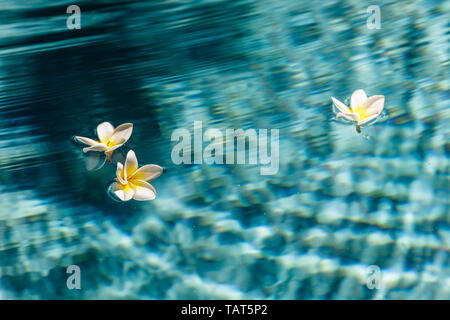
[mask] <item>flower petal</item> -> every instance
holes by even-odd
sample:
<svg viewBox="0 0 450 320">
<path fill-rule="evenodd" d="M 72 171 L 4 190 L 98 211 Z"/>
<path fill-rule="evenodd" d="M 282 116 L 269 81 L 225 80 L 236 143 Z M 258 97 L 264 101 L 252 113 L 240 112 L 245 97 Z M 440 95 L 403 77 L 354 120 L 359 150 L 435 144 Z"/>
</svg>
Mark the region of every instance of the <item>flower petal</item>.
<svg viewBox="0 0 450 320">
<path fill-rule="evenodd" d="M 108 147 L 103 143 L 96 143 L 96 144 L 90 147 L 83 148 L 83 152 L 94 151 L 103 151 L 107 150 Z"/>
<path fill-rule="evenodd" d="M 130 150 L 127 154 L 127 155 L 124 167 L 124 179 L 127 180 L 129 179 L 126 177 L 131 177 L 136 171 L 138 167 L 138 162 L 135 154 L 133 150 Z"/>
<path fill-rule="evenodd" d="M 339 112 L 336 116 L 337 120 L 338 119 L 342 117 L 348 120 L 353 121 L 358 121 L 360 119 L 360 115 L 356 113 L 345 113 Z"/>
<path fill-rule="evenodd" d="M 135 194 L 135 188 L 129 183 L 125 185 L 121 185 L 120 183 L 114 183 L 112 187 L 112 189 L 114 193 L 120 200 L 125 201 L 132 199 Z"/>
<path fill-rule="evenodd" d="M 143 201 L 152 200 L 156 198 L 156 191 L 153 186 L 148 183 L 144 181 L 136 180 L 132 180 L 132 184 L 135 190 L 135 195 L 134 193 L 133 199 L 140 201 Z"/>
<path fill-rule="evenodd" d="M 342 113 L 347 113 L 345 114 L 351 113 L 351 112 L 347 106 L 343 103 L 333 97 L 331 97 L 332 100 L 334 104 Z"/>
<path fill-rule="evenodd" d="M 163 171 L 163 170 L 160 166 L 151 164 L 143 166 L 136 171 L 130 178 L 143 181 L 151 181 L 155 179 L 161 175 Z"/>
<path fill-rule="evenodd" d="M 116 176 L 120 183 L 124 185 L 128 182 L 124 179 L 124 172 L 122 163 L 118 162 L 117 165 L 116 172 Z"/>
<path fill-rule="evenodd" d="M 366 115 L 369 116 L 376 114 L 380 114 L 384 108 L 385 98 L 383 95 L 374 95 L 367 99 L 365 103 L 364 102 L 364 107 L 366 110 Z"/>
<path fill-rule="evenodd" d="M 360 122 L 359 120 L 357 124 L 361 126 L 362 125 L 363 125 L 376 118 L 380 115 L 378 114 L 374 114 L 370 116 L 361 120 Z"/>
<path fill-rule="evenodd" d="M 79 136 L 75 136 L 75 139 L 82 143 L 84 143 L 84 144 L 92 146 L 98 143 L 100 143 L 92 139 L 84 137 Z"/>
<path fill-rule="evenodd" d="M 132 133 L 133 128 L 133 124 L 131 123 L 127 123 L 120 125 L 116 128 L 115 128 L 113 133 L 109 140 L 110 141 L 110 145 L 123 144 L 129 139 Z"/>
<path fill-rule="evenodd" d="M 108 153 L 112 152 L 123 145 L 123 143 L 119 144 L 118 144 L 111 147 L 106 150 L 105 152 L 109 152 Z"/>
<path fill-rule="evenodd" d="M 109 140 L 113 134 L 114 130 L 114 127 L 108 122 L 103 122 L 97 126 L 97 134 L 101 142 L 107 144 Z"/>
<path fill-rule="evenodd" d="M 355 91 L 354 91 L 351 97 L 351 100 L 350 105 L 352 110 L 355 111 L 358 109 L 362 108 L 362 107 L 364 103 L 367 99 L 367 96 L 364 90 L 360 89 Z"/>
</svg>

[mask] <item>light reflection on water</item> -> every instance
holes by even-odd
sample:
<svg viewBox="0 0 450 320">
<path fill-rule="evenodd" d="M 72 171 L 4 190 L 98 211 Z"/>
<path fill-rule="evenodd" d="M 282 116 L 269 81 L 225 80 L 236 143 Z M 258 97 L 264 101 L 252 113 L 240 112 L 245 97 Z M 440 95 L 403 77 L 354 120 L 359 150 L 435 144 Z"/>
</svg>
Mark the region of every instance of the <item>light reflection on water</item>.
<svg viewBox="0 0 450 320">
<path fill-rule="evenodd" d="M 443 4 L 383 1 L 382 5 L 382 30 L 367 30 L 364 4 L 352 1 L 338 2 L 268 1 L 108 1 L 82 6 L 82 30 L 66 30 L 66 1 L 1 2 L 0 87 L 0 298 L 148 298 L 171 299 L 207 298 L 340 299 L 449 298 L 449 189 L 448 68 L 448 25 Z M 171 160 L 170 134 L 177 128 L 192 129 L 196 119 L 213 128 L 280 128 L 280 172 L 274 176 L 260 176 L 258 166 L 232 165 L 174 165 Z M 164 166 L 165 173 L 153 183 L 159 196 L 151 203 L 113 201 L 108 195 L 108 187 L 114 181 L 116 161 L 123 162 L 128 149 L 133 149 L 143 162 Z M 331 96 L 344 97 L 363 87 L 369 95 L 385 94 L 387 117 L 357 134 L 354 127 L 328 120 L 332 117 Z M 94 137 L 96 125 L 104 121 L 135 124 L 130 142 L 114 154 L 113 163 L 100 167 L 103 158 L 83 154 L 82 148 L 71 141 L 74 135 Z M 67 291 L 65 267 L 77 263 L 83 272 L 83 291 Z M 378 265 L 387 279 L 382 290 L 370 290 L 365 286 L 367 266 Z"/>
</svg>

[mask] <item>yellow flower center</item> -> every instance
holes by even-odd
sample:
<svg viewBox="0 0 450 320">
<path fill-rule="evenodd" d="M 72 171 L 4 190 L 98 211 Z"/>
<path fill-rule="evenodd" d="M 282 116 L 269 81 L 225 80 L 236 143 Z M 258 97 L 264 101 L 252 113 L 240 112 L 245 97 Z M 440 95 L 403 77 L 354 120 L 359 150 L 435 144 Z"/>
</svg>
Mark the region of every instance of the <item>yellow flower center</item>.
<svg viewBox="0 0 450 320">
<path fill-rule="evenodd" d="M 350 110 L 354 113 L 355 113 L 359 114 L 360 118 L 359 120 L 363 120 L 363 119 L 368 117 L 365 112 L 366 112 L 366 110 L 361 108 L 362 107 L 358 106 L 354 109 L 356 110 Z"/>
<path fill-rule="evenodd" d="M 96 142 L 99 143 L 104 143 L 108 148 L 112 147 L 116 145 L 116 143 L 109 140 L 104 139 Z"/>
<path fill-rule="evenodd" d="M 125 185 L 123 185 L 119 180 L 119 183 L 118 184 L 121 189 L 126 192 L 130 191 L 132 188 L 131 186 L 127 181 Z"/>
</svg>

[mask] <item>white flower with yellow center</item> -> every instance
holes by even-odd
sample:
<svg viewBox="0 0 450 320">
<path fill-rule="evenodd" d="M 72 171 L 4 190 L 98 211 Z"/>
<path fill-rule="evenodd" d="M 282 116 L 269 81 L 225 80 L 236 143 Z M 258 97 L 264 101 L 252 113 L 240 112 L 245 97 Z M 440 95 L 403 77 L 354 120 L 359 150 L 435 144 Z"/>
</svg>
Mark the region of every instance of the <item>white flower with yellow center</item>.
<svg viewBox="0 0 450 320">
<path fill-rule="evenodd" d="M 112 190 L 119 199 L 123 201 L 127 201 L 133 199 L 140 201 L 153 200 L 156 196 L 156 192 L 153 186 L 148 183 L 161 175 L 163 170 L 159 165 L 145 165 L 138 169 L 138 162 L 134 151 L 130 150 L 127 155 L 125 165 L 119 162 L 117 163 L 116 178 L 115 177 L 116 182 L 112 185 Z"/>
<path fill-rule="evenodd" d="M 77 140 L 85 144 L 91 146 L 83 148 L 83 152 L 94 151 L 104 152 L 106 156 L 107 161 L 111 163 L 111 156 L 114 150 L 120 147 L 127 142 L 130 137 L 132 133 L 133 127 L 133 123 L 126 123 L 119 126 L 115 128 L 108 122 L 103 122 L 97 126 L 97 134 L 99 140 L 94 140 L 86 137 L 74 136 Z"/>
<path fill-rule="evenodd" d="M 360 132 L 360 126 L 366 124 L 370 121 L 374 120 L 379 117 L 383 110 L 385 101 L 385 96 L 381 95 L 375 95 L 368 98 L 364 90 L 360 89 L 352 93 L 350 104 L 350 109 L 345 104 L 338 100 L 333 97 L 331 98 L 334 104 L 340 112 L 336 114 L 336 119 L 344 118 L 353 122 L 356 122 L 357 127 L 357 131 Z"/>
</svg>

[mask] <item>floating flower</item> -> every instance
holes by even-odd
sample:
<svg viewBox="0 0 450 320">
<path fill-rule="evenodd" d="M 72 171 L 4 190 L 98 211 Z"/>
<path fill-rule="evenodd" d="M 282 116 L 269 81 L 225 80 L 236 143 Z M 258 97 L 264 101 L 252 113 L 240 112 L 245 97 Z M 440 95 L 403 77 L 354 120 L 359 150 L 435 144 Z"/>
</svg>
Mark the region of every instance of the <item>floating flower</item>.
<svg viewBox="0 0 450 320">
<path fill-rule="evenodd" d="M 118 161 L 117 166 L 115 182 L 112 187 L 112 190 L 119 199 L 123 201 L 127 201 L 133 199 L 141 201 L 152 200 L 156 198 L 156 192 L 154 188 L 148 181 L 152 181 L 161 175 L 163 170 L 159 165 L 145 165 L 138 169 L 138 162 L 134 151 L 130 150 L 127 155 L 125 165 L 119 162 Z"/>
<path fill-rule="evenodd" d="M 83 152 L 94 151 L 104 152 L 106 156 L 107 161 L 111 163 L 111 156 L 114 150 L 120 147 L 127 142 L 130 137 L 132 133 L 133 127 L 133 123 L 126 123 L 119 126 L 115 128 L 108 122 L 103 122 L 97 126 L 98 141 L 88 138 L 78 136 L 74 137 L 79 141 L 85 144 L 91 146 L 83 148 Z"/>
<path fill-rule="evenodd" d="M 351 109 L 346 106 L 345 104 L 338 100 L 333 97 L 331 98 L 334 104 L 340 111 L 336 114 L 336 118 L 344 118 L 353 122 L 356 122 L 356 126 L 357 132 L 361 132 L 359 127 L 366 124 L 370 121 L 377 119 L 383 111 L 385 99 L 384 95 L 375 95 L 368 98 L 364 90 L 360 89 L 353 92 L 350 103 Z"/>
</svg>

